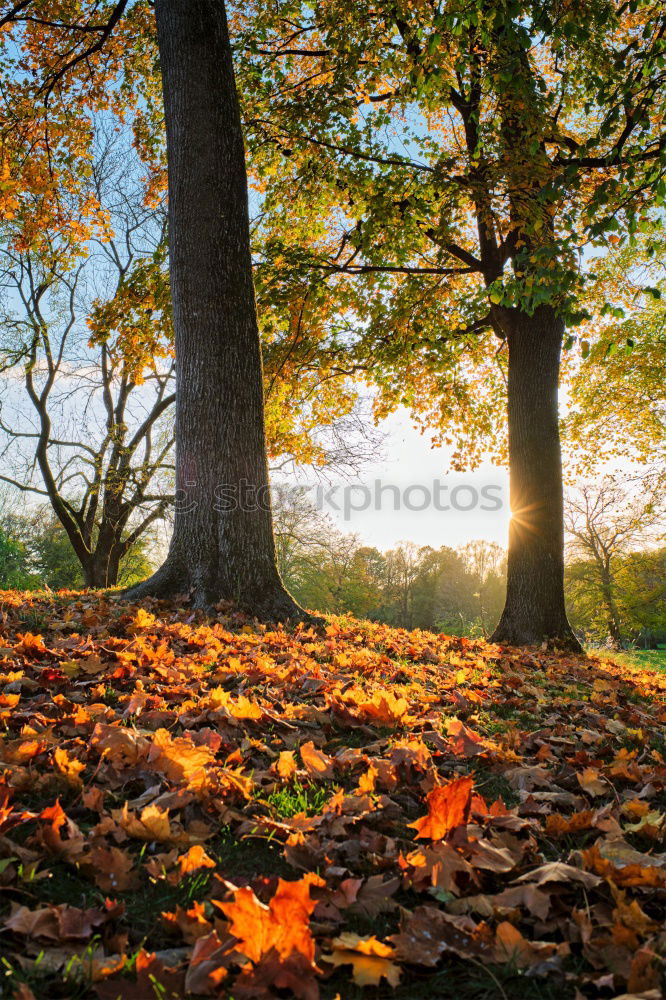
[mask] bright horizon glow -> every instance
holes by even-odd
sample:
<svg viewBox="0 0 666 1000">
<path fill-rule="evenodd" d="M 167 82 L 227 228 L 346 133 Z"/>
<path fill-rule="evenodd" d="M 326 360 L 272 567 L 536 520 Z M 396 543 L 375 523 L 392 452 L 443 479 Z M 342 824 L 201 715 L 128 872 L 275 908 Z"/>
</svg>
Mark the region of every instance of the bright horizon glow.
<svg viewBox="0 0 666 1000">
<path fill-rule="evenodd" d="M 420 546 L 428 545 L 435 548 L 446 545 L 455 548 L 475 539 L 485 539 L 507 547 L 510 515 L 509 502 L 509 480 L 507 470 L 485 461 L 475 472 L 457 473 L 449 472 L 452 449 L 431 447 L 428 433 L 422 434 L 414 427 L 408 411 L 404 407 L 381 423 L 379 428 L 386 436 L 382 453 L 375 462 L 368 463 L 354 482 L 373 491 L 375 480 L 381 480 L 382 486 L 397 486 L 404 498 L 404 491 L 413 485 L 432 489 L 433 480 L 441 480 L 445 505 L 448 494 L 458 486 L 464 496 L 466 505 L 471 494 L 468 487 L 478 491 L 481 505 L 492 506 L 481 497 L 482 488 L 495 487 L 493 494 L 502 505 L 500 510 L 482 510 L 479 505 L 470 510 L 437 510 L 432 504 L 423 511 L 403 509 L 395 510 L 390 495 L 380 510 L 370 509 L 352 512 L 347 520 L 343 510 L 336 512 L 327 504 L 326 509 L 339 531 L 357 534 L 364 543 L 382 550 L 390 549 L 401 541 L 410 541 Z M 297 476 L 299 482 L 310 485 L 319 481 L 306 471 Z M 337 479 L 330 485 L 340 487 L 333 495 L 334 502 L 341 506 L 340 493 L 345 483 Z"/>
</svg>

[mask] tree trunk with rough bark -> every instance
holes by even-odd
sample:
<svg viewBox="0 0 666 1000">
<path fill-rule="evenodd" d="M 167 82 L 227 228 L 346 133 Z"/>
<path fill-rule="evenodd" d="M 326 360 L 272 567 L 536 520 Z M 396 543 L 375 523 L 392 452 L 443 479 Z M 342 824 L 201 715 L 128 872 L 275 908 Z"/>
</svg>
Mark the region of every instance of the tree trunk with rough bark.
<svg viewBox="0 0 666 1000">
<path fill-rule="evenodd" d="M 515 645 L 541 644 L 545 641 L 576 651 L 582 650 L 567 619 L 564 594 L 564 540 L 562 474 L 558 416 L 558 388 L 564 324 L 550 306 L 540 306 L 531 317 L 516 310 L 502 310 L 502 329 L 508 343 L 508 412 L 511 518 L 509 533 L 506 605 L 491 641 Z"/>
<path fill-rule="evenodd" d="M 207 608 L 224 599 L 268 620 L 298 620 L 306 617 L 283 586 L 276 564 L 265 445 L 262 366 L 251 265 L 247 185 L 242 131 L 225 9 L 223 0 L 157 0 L 155 7 L 164 96 L 169 180 L 169 245 L 176 360 L 176 513 L 170 550 L 163 566 L 148 580 L 127 592 L 130 598 L 188 593 L 195 607 Z"/>
<path fill-rule="evenodd" d="M 96 589 L 102 589 L 117 586 L 123 546 L 114 543 L 108 544 L 98 539 L 97 543 L 89 555 L 83 566 L 84 583 L 87 588 Z"/>
</svg>

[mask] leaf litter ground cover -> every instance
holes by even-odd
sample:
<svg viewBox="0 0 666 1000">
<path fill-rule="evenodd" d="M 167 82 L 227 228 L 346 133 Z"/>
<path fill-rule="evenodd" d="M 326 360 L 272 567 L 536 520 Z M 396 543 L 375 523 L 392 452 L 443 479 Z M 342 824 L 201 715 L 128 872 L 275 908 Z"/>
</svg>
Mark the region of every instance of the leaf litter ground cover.
<svg viewBox="0 0 666 1000">
<path fill-rule="evenodd" d="M 60 997 L 136 1000 L 186 997 L 411 998 L 661 998 L 666 950 L 666 676 L 598 660 L 494 646 L 487 643 L 331 617 L 327 629 L 271 630 L 224 613 L 213 623 L 177 606 L 148 601 L 133 608 L 103 596 L 65 594 L 49 597 L 5 593 L 0 609 L 0 995 L 23 1000 Z"/>
</svg>

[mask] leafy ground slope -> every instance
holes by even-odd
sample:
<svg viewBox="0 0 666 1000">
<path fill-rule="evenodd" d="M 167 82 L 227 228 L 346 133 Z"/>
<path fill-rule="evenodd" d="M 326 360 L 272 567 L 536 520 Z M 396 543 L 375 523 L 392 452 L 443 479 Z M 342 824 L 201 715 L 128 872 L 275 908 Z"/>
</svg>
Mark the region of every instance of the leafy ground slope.
<svg viewBox="0 0 666 1000">
<path fill-rule="evenodd" d="M 661 997 L 664 982 L 666 874 L 666 675 L 624 666 L 332 618 L 325 632 L 268 630 L 222 614 L 217 624 L 204 623 L 179 606 L 151 603 L 131 608 L 102 596 L 68 594 L 50 598 L 0 594 L 0 774 L 0 996 L 21 999 L 62 997 L 137 1000 L 191 996 L 335 998 L 558 998 Z"/>
</svg>

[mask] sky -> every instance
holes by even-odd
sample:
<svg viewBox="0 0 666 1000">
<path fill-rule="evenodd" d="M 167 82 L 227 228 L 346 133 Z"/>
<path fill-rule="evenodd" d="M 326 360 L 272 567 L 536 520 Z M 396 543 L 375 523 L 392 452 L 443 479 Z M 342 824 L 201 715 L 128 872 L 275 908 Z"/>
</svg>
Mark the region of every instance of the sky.
<svg viewBox="0 0 666 1000">
<path fill-rule="evenodd" d="M 324 484 L 308 479 L 310 497 L 318 507 L 328 513 L 340 531 L 357 533 L 364 543 L 385 550 L 405 539 L 421 545 L 458 547 L 474 539 L 482 538 L 506 546 L 508 538 L 509 510 L 508 473 L 504 470 L 487 462 L 474 472 L 449 474 L 450 455 L 446 448 L 432 448 L 428 434 L 422 435 L 413 426 L 407 411 L 402 409 L 381 423 L 380 429 L 386 436 L 378 460 L 366 464 L 358 477 L 347 482 L 339 479 Z M 439 491 L 434 488 L 434 481 L 440 482 Z"/>
</svg>

